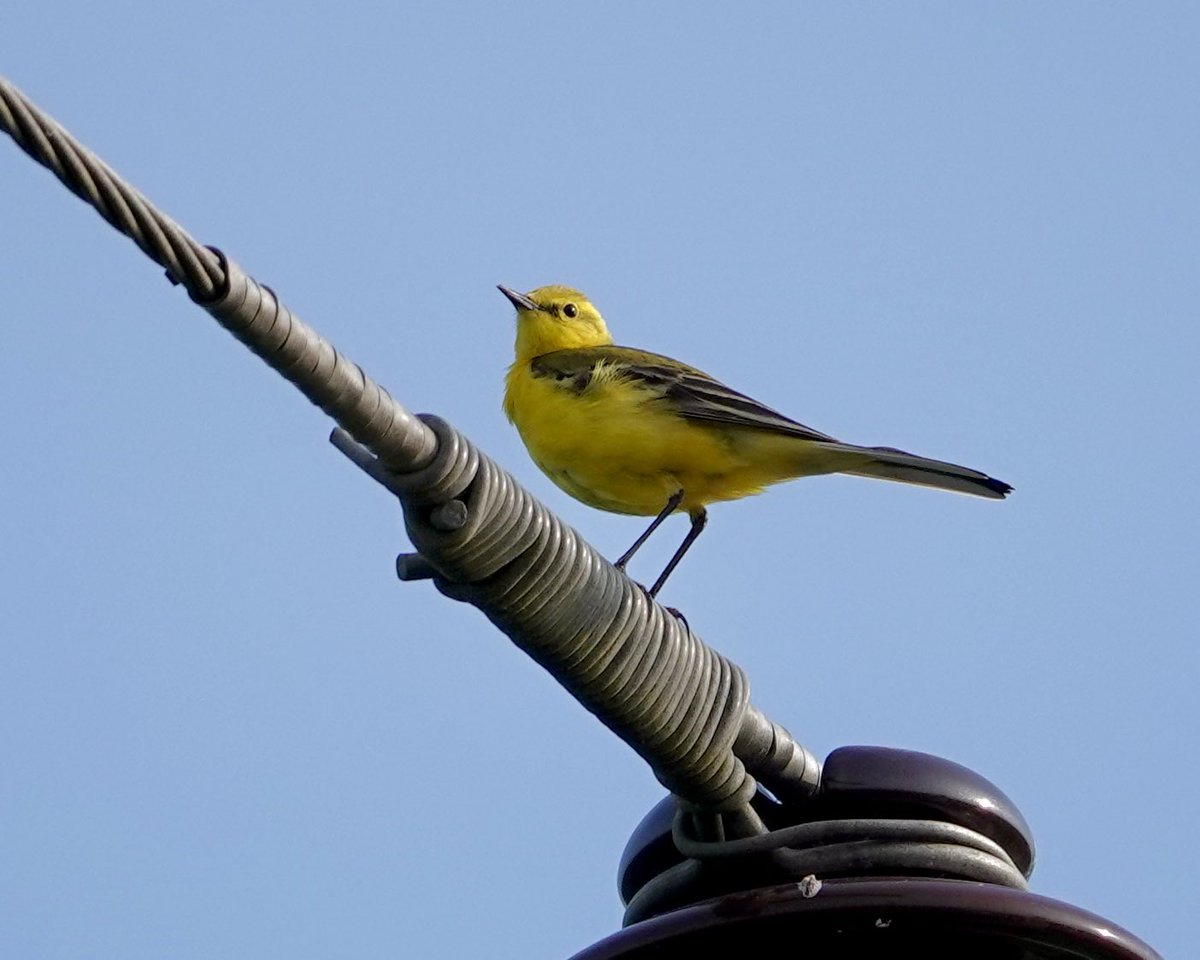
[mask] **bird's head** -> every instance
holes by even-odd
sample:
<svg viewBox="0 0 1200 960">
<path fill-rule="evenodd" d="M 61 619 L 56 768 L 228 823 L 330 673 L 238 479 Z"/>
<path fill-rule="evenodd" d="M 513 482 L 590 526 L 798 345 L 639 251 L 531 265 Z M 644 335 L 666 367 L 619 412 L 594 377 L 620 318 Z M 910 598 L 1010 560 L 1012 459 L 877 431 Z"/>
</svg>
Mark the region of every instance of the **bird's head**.
<svg viewBox="0 0 1200 960">
<path fill-rule="evenodd" d="M 519 362 L 557 350 L 611 344 L 612 338 L 600 313 L 580 291 L 561 285 L 544 286 L 523 295 L 500 284 L 499 289 L 513 304 L 517 312 L 516 356 Z"/>
</svg>

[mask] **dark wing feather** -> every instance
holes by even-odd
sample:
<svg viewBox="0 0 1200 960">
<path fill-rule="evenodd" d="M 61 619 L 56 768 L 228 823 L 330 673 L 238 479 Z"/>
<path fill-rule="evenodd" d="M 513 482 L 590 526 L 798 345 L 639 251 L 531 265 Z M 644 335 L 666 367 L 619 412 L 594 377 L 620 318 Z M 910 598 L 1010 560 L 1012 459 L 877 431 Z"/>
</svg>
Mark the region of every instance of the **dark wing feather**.
<svg viewBox="0 0 1200 960">
<path fill-rule="evenodd" d="M 1005 497 L 1012 489 L 1010 485 L 970 468 L 917 456 L 891 447 L 865 447 L 842 443 L 830 436 L 807 427 L 718 382 L 701 371 L 653 353 L 612 345 L 552 352 L 533 359 L 531 367 L 534 376 L 554 378 L 563 388 L 585 394 L 599 371 L 614 371 L 625 381 L 638 385 L 657 402 L 667 404 L 677 415 L 692 420 L 735 425 L 822 443 L 829 452 L 844 454 L 854 459 L 841 468 L 841 472 L 922 485 L 997 499 Z"/>
<path fill-rule="evenodd" d="M 553 377 L 565 387 L 580 392 L 586 389 L 598 365 L 619 371 L 624 378 L 655 393 L 679 415 L 687 419 L 727 424 L 773 432 L 808 440 L 832 442 L 835 438 L 805 426 L 728 387 L 701 371 L 660 355 L 631 348 L 608 345 L 557 351 L 540 356 L 532 360 L 532 371 L 537 376 Z"/>
</svg>

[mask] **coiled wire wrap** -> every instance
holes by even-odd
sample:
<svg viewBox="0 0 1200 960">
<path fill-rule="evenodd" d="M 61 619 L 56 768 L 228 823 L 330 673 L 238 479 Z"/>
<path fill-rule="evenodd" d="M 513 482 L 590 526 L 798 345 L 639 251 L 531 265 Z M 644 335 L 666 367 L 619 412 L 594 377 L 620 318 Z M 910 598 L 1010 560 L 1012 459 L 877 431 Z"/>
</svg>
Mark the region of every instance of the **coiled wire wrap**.
<svg viewBox="0 0 1200 960">
<path fill-rule="evenodd" d="M 729 840 L 709 841 L 694 838 L 688 816 L 682 811 L 676 816 L 672 834 L 675 848 L 685 859 L 652 877 L 629 898 L 623 922 L 626 926 L 690 903 L 743 889 L 742 873 L 754 876 L 756 886 L 820 879 L 883 877 L 935 877 L 1001 885 L 1021 890 L 1029 889 L 1026 877 L 999 843 L 968 827 L 940 820 L 870 818 L 812 821 L 779 828 L 768 833 Z"/>
<path fill-rule="evenodd" d="M 344 428 L 333 437 L 340 449 L 402 499 L 408 531 L 424 560 L 409 567 L 433 573 L 440 591 L 474 604 L 651 764 L 658 778 L 700 816 L 720 816 L 719 832 L 734 836 L 761 833 L 765 828 L 747 802 L 757 789 L 753 773 L 781 800 L 802 800 L 816 789 L 820 765 L 781 728 L 749 705 L 747 679 L 739 667 L 708 647 L 449 425 L 434 417 L 415 418 L 384 390 L 219 251 L 202 246 L 0 77 L 0 124 L 18 144 L 143 250 L 214 317 Z"/>
<path fill-rule="evenodd" d="M 445 595 L 474 604 L 588 708 L 650 763 L 663 785 L 702 810 L 724 812 L 732 833 L 761 832 L 758 817 L 746 805 L 757 785 L 746 769 L 747 761 L 777 794 L 798 800 L 812 793 L 818 769 L 816 761 L 748 703 L 748 683 L 741 669 L 698 639 L 684 623 L 654 601 L 463 436 L 439 417 L 420 415 L 439 440 L 433 463 L 411 473 L 390 472 L 359 454 L 354 459 L 401 499 L 410 540 L 436 570 L 435 584 Z M 445 524 L 440 505 L 456 501 L 464 505 L 454 524 Z M 351 446 L 344 435 L 335 438 L 340 448 Z"/>
<path fill-rule="evenodd" d="M 717 860 L 772 853 L 798 875 L 815 874 L 821 877 L 887 875 L 908 876 L 931 873 L 1027 889 L 1027 879 L 999 843 L 968 827 L 940 820 L 897 819 L 880 818 L 814 821 L 780 828 L 767 834 L 718 842 L 699 841 L 690 836 L 684 826 L 686 818 L 678 816 L 672 836 L 681 855 L 699 860 Z"/>
</svg>

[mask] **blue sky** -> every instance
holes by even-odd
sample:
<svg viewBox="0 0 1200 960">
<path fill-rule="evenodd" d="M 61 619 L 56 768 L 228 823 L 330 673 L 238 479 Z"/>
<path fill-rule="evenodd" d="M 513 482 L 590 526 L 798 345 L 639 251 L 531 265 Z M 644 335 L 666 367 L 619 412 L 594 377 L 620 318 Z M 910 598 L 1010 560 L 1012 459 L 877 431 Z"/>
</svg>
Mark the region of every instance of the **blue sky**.
<svg viewBox="0 0 1200 960">
<path fill-rule="evenodd" d="M 843 744 L 878 743 L 943 754 L 995 780 L 1029 818 L 1040 848 L 1032 889 L 1105 915 L 1174 957 L 1194 949 L 1197 774 L 1197 452 L 1200 16 L 1191 4 L 607 4 L 443 5 L 58 3 L 8 9 L 0 36 L 0 70 L 201 240 L 221 246 L 412 408 L 447 416 L 610 557 L 625 549 L 643 523 L 571 503 L 534 469 L 498 406 L 513 333 L 511 308 L 494 287 L 568 283 L 588 291 L 621 342 L 676 355 L 821 431 L 973 465 L 1016 485 L 1004 504 L 843 477 L 805 480 L 711 511 L 710 527 L 664 592 L 704 637 L 748 670 L 754 702 L 820 756 Z M 7 142 L 0 144 L 0 445 L 0 623 L 0 955 L 25 957 L 420 956 L 565 957 L 619 926 L 614 868 L 629 831 L 662 793 L 647 768 L 472 609 L 392 577 L 393 554 L 406 548 L 397 508 L 325 442 L 330 422 L 171 287 L 140 253 Z M 650 578 L 686 526 L 675 519 L 634 564 Z"/>
</svg>

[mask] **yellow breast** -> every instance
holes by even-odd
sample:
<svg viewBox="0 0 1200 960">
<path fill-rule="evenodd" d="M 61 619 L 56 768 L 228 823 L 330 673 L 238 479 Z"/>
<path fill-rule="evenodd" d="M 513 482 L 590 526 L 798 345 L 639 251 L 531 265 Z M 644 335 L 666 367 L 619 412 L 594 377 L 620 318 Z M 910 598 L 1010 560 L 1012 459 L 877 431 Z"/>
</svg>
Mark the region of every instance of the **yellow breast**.
<svg viewBox="0 0 1200 960">
<path fill-rule="evenodd" d="M 584 392 L 566 388 L 549 377 L 534 377 L 528 362 L 517 362 L 508 373 L 504 406 L 536 464 L 563 490 L 588 505 L 613 512 L 638 515 L 657 515 L 672 495 L 682 489 L 686 495 L 679 509 L 688 510 L 716 500 L 733 499 L 760 491 L 763 485 L 785 478 L 775 470 L 764 471 L 745 447 L 745 438 L 718 425 L 696 423 L 677 416 L 655 394 L 598 370 Z"/>
</svg>

